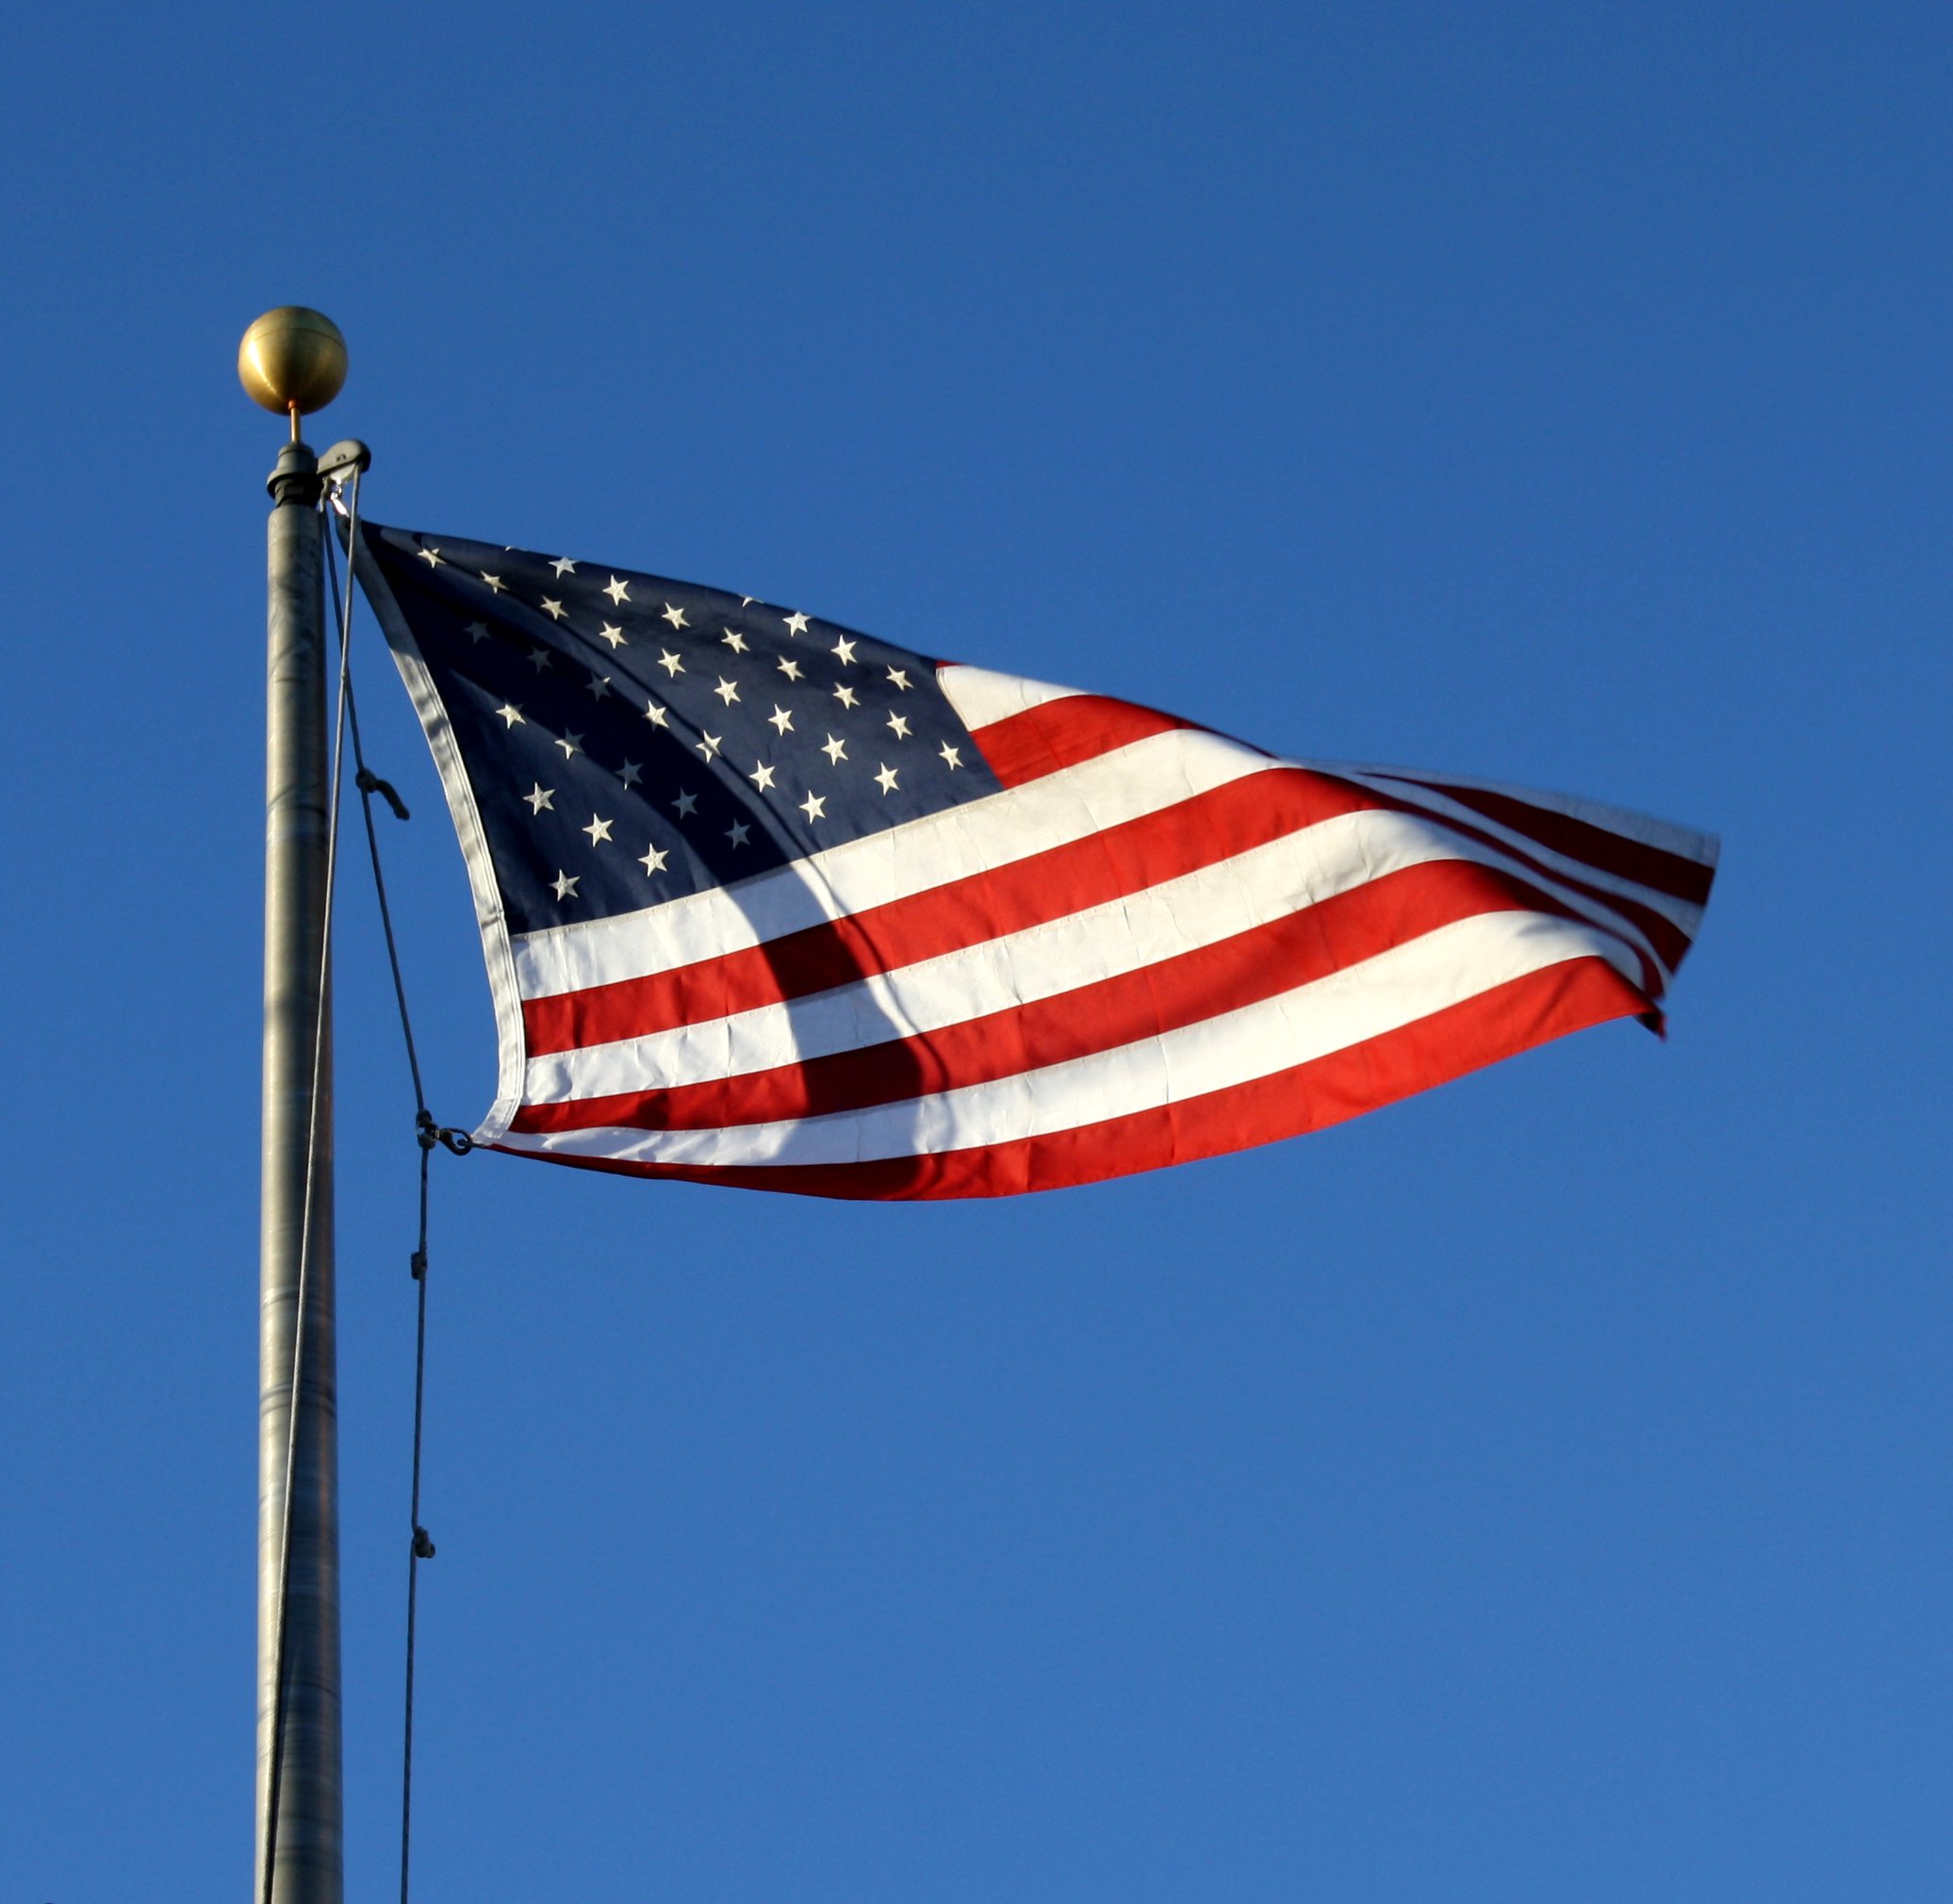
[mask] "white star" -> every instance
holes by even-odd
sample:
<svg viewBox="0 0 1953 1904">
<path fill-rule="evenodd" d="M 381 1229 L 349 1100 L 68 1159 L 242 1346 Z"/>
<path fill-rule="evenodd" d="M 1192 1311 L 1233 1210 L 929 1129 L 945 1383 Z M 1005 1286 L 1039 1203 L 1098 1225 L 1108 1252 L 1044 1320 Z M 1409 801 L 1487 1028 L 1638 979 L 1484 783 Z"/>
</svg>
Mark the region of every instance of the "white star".
<svg viewBox="0 0 1953 1904">
<path fill-rule="evenodd" d="M 884 796 L 897 788 L 897 773 L 883 763 L 878 772 L 873 777 L 881 787 Z"/>
<path fill-rule="evenodd" d="M 654 845 L 648 845 L 648 850 L 638 861 L 644 867 L 648 877 L 665 869 L 668 857 L 668 850 L 658 850 Z"/>
<path fill-rule="evenodd" d="M 658 728 L 665 729 L 668 727 L 667 711 L 655 701 L 647 700 L 646 718 Z"/>
<path fill-rule="evenodd" d="M 721 737 L 714 736 L 701 730 L 701 741 L 696 745 L 696 748 L 709 762 L 718 754 L 722 746 Z"/>
<path fill-rule="evenodd" d="M 567 733 L 563 737 L 555 739 L 553 744 L 563 748 L 566 762 L 580 751 L 583 736 L 577 733 Z"/>
<path fill-rule="evenodd" d="M 550 616 L 553 621 L 564 619 L 565 610 L 562 601 L 548 598 L 543 598 L 540 604 L 543 610 Z"/>
<path fill-rule="evenodd" d="M 726 835 L 735 848 L 745 845 L 749 835 L 749 828 L 743 823 L 735 821 Z"/>
<path fill-rule="evenodd" d="M 723 644 L 729 647 L 736 653 L 745 653 L 747 648 L 747 644 L 744 636 L 738 632 L 728 629 L 723 637 Z"/>
<path fill-rule="evenodd" d="M 667 602 L 662 613 L 662 617 L 667 620 L 675 631 L 684 628 L 687 624 L 683 611 Z"/>
<path fill-rule="evenodd" d="M 485 623 L 476 620 L 468 624 L 466 631 L 468 634 L 472 644 L 477 644 L 489 636 L 489 631 Z"/>
<path fill-rule="evenodd" d="M 673 678 L 685 671 L 678 655 L 668 650 L 662 650 L 659 665 L 666 667 L 668 678 Z"/>
<path fill-rule="evenodd" d="M 745 596 L 742 599 L 742 606 L 748 606 L 753 605 L 757 602 L 758 599 Z"/>
<path fill-rule="evenodd" d="M 695 812 L 697 805 L 697 796 L 689 792 L 681 792 L 672 804 L 677 813 L 681 817 L 689 816 Z"/>
<path fill-rule="evenodd" d="M 565 558 L 559 558 L 552 561 L 550 566 L 558 579 L 566 573 L 574 573 L 577 566 L 574 561 Z"/>
<path fill-rule="evenodd" d="M 764 791 L 771 789 L 774 783 L 775 769 L 763 763 L 756 763 L 756 769 L 747 778 L 752 780 L 758 790 Z"/>
<path fill-rule="evenodd" d="M 887 679 L 901 691 L 909 691 L 910 684 L 906 671 L 892 667 L 887 672 Z"/>
<path fill-rule="evenodd" d="M 575 895 L 579 882 L 580 876 L 568 876 L 559 869 L 559 874 L 552 884 L 555 895 L 560 902 Z"/>
<path fill-rule="evenodd" d="M 949 769 L 953 771 L 960 766 L 960 749 L 946 743 L 940 749 L 941 755 Z"/>
<path fill-rule="evenodd" d="M 905 717 L 892 714 L 886 723 L 896 738 L 907 738 L 910 731 L 910 725 Z"/>
<path fill-rule="evenodd" d="M 845 758 L 845 743 L 829 733 L 825 746 L 820 750 L 828 755 L 831 764 L 837 764 Z"/>
<path fill-rule="evenodd" d="M 798 807 L 805 813 L 810 825 L 824 816 L 825 798 L 810 792 L 809 796 Z"/>
<path fill-rule="evenodd" d="M 539 783 L 534 783 L 529 796 L 522 796 L 526 803 L 532 806 L 533 813 L 539 815 L 540 812 L 546 809 L 552 809 L 553 801 L 553 789 L 544 789 Z"/>
<path fill-rule="evenodd" d="M 786 626 L 795 637 L 805 632 L 808 626 L 809 618 L 804 613 L 796 612 L 784 617 Z"/>
<path fill-rule="evenodd" d="M 519 708 L 513 704 L 505 703 L 495 712 L 504 719 L 507 729 L 512 730 L 515 725 L 522 723 L 523 716 Z"/>
<path fill-rule="evenodd" d="M 620 628 L 615 625 L 603 623 L 599 630 L 599 638 L 604 639 L 614 649 L 628 645 Z"/>
<path fill-rule="evenodd" d="M 533 665 L 539 672 L 551 665 L 551 658 L 550 650 L 545 648 L 538 647 L 531 649 L 529 658 Z"/>
<path fill-rule="evenodd" d="M 443 559 L 438 548 L 424 548 L 417 551 L 419 558 L 427 562 L 431 568 L 440 566 Z"/>
<path fill-rule="evenodd" d="M 844 665 L 852 665 L 854 661 L 854 652 L 855 643 L 845 638 L 840 638 L 832 650 Z"/>
<path fill-rule="evenodd" d="M 857 697 L 852 689 L 844 684 L 836 687 L 833 692 L 845 709 L 852 709 L 856 704 Z"/>
<path fill-rule="evenodd" d="M 482 582 L 490 587 L 492 593 L 503 592 L 505 585 L 499 576 L 484 571 L 481 575 Z"/>
<path fill-rule="evenodd" d="M 801 670 L 798 665 L 790 659 L 781 658 L 777 664 L 779 670 L 791 681 L 796 681 L 800 678 Z"/>
<path fill-rule="evenodd" d="M 714 692 L 728 707 L 740 698 L 736 684 L 721 677 Z"/>
<path fill-rule="evenodd" d="M 642 770 L 640 764 L 627 760 L 617 768 L 617 776 L 621 785 L 627 788 L 638 784 L 642 777 Z"/>
<path fill-rule="evenodd" d="M 629 599 L 628 584 L 613 575 L 610 582 L 602 591 L 612 599 L 614 604 L 620 605 Z"/>
<path fill-rule="evenodd" d="M 590 681 L 586 683 L 585 690 L 592 696 L 593 699 L 600 699 L 611 694 L 611 678 L 596 675 L 593 670 Z"/>
<path fill-rule="evenodd" d="M 774 726 L 779 734 L 783 735 L 793 730 L 793 719 L 791 714 L 776 705 L 773 714 L 767 718 L 767 724 Z"/>
<path fill-rule="evenodd" d="M 613 822 L 594 814 L 590 824 L 580 829 L 589 836 L 593 845 L 610 841 Z"/>
</svg>

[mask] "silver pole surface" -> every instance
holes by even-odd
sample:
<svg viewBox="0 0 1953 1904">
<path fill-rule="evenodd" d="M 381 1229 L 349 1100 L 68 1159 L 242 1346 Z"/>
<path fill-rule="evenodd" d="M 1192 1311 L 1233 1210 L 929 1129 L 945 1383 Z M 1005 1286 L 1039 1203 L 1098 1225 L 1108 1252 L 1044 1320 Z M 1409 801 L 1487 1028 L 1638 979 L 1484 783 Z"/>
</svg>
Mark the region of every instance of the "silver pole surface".
<svg viewBox="0 0 1953 1904">
<path fill-rule="evenodd" d="M 269 1792 L 276 1777 L 271 1904 L 342 1904 L 343 1875 L 330 985 L 326 962 L 328 811 L 327 663 L 316 458 L 296 437 L 290 442 L 270 482 L 266 880 L 262 1129 L 257 1741 L 257 1884 L 262 1900 Z M 302 1360 L 295 1405 L 292 1382 L 295 1347 Z M 282 1650 L 284 1694 L 280 1727 L 279 1656 Z"/>
</svg>

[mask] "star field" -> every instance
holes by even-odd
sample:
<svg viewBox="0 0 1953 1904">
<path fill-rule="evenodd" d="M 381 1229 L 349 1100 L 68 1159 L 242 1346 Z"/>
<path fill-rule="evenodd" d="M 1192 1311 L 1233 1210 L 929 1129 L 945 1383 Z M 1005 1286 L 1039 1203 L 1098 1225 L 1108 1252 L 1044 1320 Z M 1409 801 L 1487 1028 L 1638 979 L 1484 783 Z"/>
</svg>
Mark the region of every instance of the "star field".
<svg viewBox="0 0 1953 1904">
<path fill-rule="evenodd" d="M 411 623 L 466 765 L 513 932 L 621 913 L 751 876 L 805 856 L 1000 789 L 937 683 L 933 661 L 796 610 L 580 559 L 402 533 L 367 523 L 362 535 Z"/>
</svg>

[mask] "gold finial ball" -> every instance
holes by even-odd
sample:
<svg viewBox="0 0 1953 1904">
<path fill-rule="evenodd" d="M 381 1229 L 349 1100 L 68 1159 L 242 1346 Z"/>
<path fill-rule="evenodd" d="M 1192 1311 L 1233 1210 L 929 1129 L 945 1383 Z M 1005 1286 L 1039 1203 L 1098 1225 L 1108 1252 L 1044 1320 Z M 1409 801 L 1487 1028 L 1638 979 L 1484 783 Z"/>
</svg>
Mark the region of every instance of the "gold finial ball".
<svg viewBox="0 0 1953 1904">
<path fill-rule="evenodd" d="M 238 374 L 247 395 L 266 409 L 284 416 L 294 409 L 301 415 L 318 411 L 331 402 L 343 386 L 347 369 L 347 350 L 343 336 L 332 320 L 318 311 L 300 306 L 285 306 L 265 313 L 247 329 L 238 351 Z"/>
</svg>

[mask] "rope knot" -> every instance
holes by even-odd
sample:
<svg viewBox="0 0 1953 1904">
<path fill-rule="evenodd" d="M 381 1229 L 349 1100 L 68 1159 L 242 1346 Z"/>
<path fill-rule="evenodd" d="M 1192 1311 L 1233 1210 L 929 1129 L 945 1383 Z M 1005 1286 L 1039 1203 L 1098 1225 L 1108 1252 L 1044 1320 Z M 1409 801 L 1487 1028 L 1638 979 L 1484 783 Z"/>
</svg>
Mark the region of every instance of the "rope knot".
<svg viewBox="0 0 1953 1904">
<path fill-rule="evenodd" d="M 361 763 L 355 775 L 355 784 L 361 793 L 367 795 L 377 793 L 385 798 L 397 817 L 403 822 L 410 819 L 410 811 L 394 787 L 387 781 Z"/>
<path fill-rule="evenodd" d="M 417 1524 L 413 1530 L 412 1553 L 416 1559 L 432 1559 L 435 1554 L 435 1547 L 426 1530 Z"/>
</svg>

